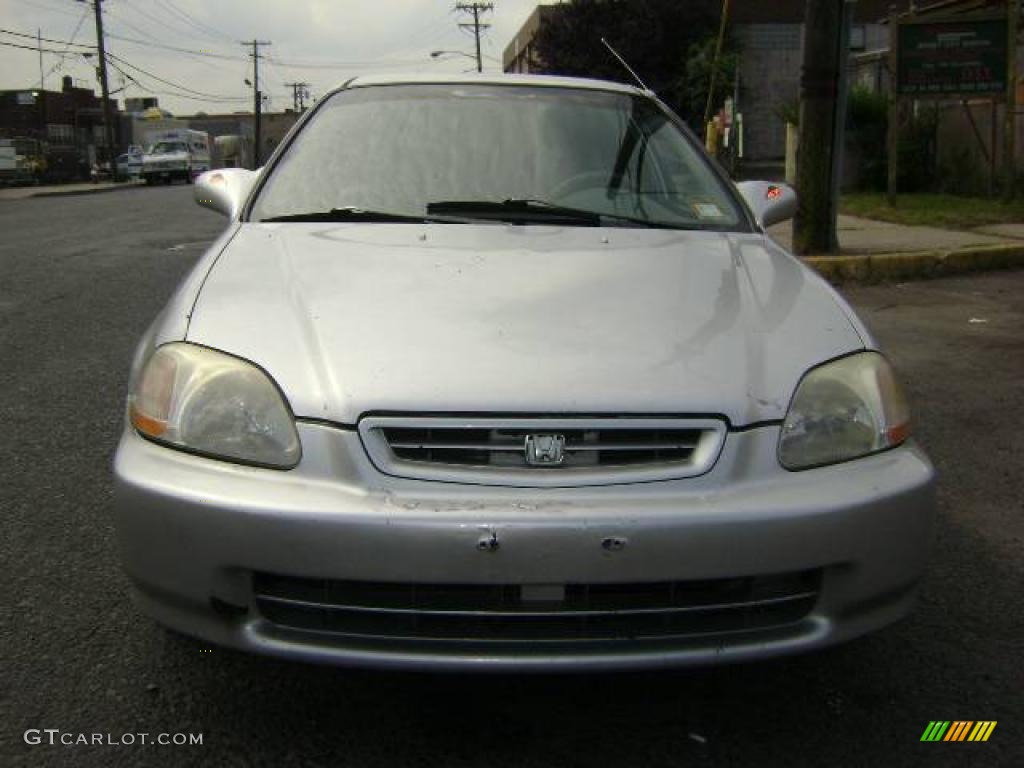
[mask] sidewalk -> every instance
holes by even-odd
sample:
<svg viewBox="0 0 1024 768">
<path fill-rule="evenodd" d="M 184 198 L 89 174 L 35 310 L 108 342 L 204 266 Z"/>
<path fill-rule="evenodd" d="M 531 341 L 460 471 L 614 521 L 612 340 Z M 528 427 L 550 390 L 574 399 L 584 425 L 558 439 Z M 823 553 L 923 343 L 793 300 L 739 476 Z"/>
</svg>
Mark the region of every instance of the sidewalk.
<svg viewBox="0 0 1024 768">
<path fill-rule="evenodd" d="M 963 231 L 917 226 L 907 226 L 844 215 L 839 215 L 838 232 L 841 254 L 804 257 L 805 261 L 832 282 L 875 282 L 930 277 L 985 269 L 1024 268 L 1024 224 L 1004 224 Z M 769 233 L 774 240 L 787 249 L 792 246 L 792 221 L 770 228 Z"/>
<path fill-rule="evenodd" d="M 94 194 L 131 188 L 138 185 L 138 182 L 131 181 L 125 182 L 107 182 L 96 183 L 85 182 L 56 185 L 32 186 L 0 188 L 0 201 L 7 200 L 21 200 L 36 197 L 50 197 L 72 195 Z"/>
</svg>

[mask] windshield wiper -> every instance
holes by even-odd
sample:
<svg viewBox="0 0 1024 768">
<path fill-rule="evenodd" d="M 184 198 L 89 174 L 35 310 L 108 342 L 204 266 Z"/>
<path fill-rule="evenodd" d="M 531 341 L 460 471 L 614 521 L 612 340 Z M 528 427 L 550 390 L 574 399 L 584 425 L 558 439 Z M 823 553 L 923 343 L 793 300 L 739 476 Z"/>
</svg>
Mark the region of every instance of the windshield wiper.
<svg viewBox="0 0 1024 768">
<path fill-rule="evenodd" d="M 531 221 L 546 223 L 556 221 L 594 227 L 632 225 L 651 228 L 682 229 L 697 229 L 695 226 L 648 220 L 643 218 L 594 211 L 563 206 L 542 199 L 512 198 L 502 201 L 441 201 L 429 203 L 426 209 L 429 214 L 440 213 L 452 213 L 470 216 L 478 216 L 518 222 Z"/>
<path fill-rule="evenodd" d="M 518 222 L 527 221 L 549 222 L 553 220 L 564 221 L 590 226 L 600 226 L 602 217 L 599 213 L 561 206 L 541 200 L 527 199 L 507 199 L 502 201 L 476 200 L 442 201 L 428 203 L 426 209 L 428 214 L 449 213 Z"/>
<path fill-rule="evenodd" d="M 261 219 L 263 223 L 280 222 L 354 222 L 389 223 L 467 223 L 467 220 L 451 217 L 401 214 L 363 209 L 356 206 L 345 206 L 324 211 L 306 212 L 273 216 Z"/>
</svg>

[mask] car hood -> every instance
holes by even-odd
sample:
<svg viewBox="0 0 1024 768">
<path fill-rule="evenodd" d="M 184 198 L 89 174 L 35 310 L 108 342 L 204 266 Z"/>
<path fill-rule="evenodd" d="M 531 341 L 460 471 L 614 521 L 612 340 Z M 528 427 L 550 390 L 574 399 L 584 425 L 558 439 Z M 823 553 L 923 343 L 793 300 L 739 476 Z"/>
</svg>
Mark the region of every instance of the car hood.
<svg viewBox="0 0 1024 768">
<path fill-rule="evenodd" d="M 796 384 L 810 366 L 865 346 L 838 299 L 823 281 L 762 236 L 644 229 L 479 225 L 301 224 L 243 224 L 207 277 L 192 312 L 186 339 L 249 359 L 266 369 L 278 382 L 297 416 L 353 424 L 367 412 L 471 412 L 549 414 L 722 414 L 735 426 L 783 418 Z"/>
</svg>

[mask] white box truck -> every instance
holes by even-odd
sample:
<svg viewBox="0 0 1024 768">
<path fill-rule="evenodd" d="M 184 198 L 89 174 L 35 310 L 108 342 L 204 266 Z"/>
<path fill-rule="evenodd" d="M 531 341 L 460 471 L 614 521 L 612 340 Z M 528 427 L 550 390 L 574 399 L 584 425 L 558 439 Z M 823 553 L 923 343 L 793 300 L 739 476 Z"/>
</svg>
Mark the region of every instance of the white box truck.
<svg viewBox="0 0 1024 768">
<path fill-rule="evenodd" d="M 148 184 L 162 182 L 168 184 L 178 178 L 190 183 L 200 174 L 210 169 L 210 140 L 207 133 L 188 129 L 176 129 L 156 132 L 147 137 L 149 143 L 147 151 L 143 154 L 142 161 L 141 177 Z"/>
</svg>

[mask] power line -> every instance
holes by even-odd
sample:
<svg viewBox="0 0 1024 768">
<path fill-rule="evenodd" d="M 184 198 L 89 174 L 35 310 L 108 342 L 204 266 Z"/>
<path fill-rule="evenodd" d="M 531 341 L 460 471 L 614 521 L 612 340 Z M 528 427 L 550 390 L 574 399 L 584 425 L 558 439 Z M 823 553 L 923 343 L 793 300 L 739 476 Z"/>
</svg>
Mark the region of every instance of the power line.
<svg viewBox="0 0 1024 768">
<path fill-rule="evenodd" d="M 125 66 L 145 76 L 169 86 L 196 96 L 205 97 L 210 100 L 232 101 L 247 100 L 243 97 L 235 97 L 217 94 L 212 94 L 195 90 L 178 84 L 156 75 L 113 54 L 108 53 L 107 56 Z"/>
<path fill-rule="evenodd" d="M 139 45 L 197 56 L 202 56 L 219 59 L 238 61 L 247 61 L 245 57 L 222 54 L 167 45 L 155 41 L 143 40 L 109 33 L 105 34 L 108 38 Z M 26 33 L 0 28 L 0 32 L 10 35 L 34 40 L 40 39 L 44 42 L 95 49 L 95 45 L 73 43 L 74 33 L 70 41 L 37 36 Z"/>
<path fill-rule="evenodd" d="M 145 70 L 107 51 L 106 58 L 120 62 L 121 64 L 157 81 L 186 92 L 216 100 L 244 100 L 244 97 L 235 97 L 211 94 L 188 88 L 177 84 Z M 52 38 L 40 37 L 42 41 L 58 44 L 73 45 L 78 48 L 89 49 L 85 51 L 74 51 L 74 53 L 90 55 L 96 50 L 96 46 L 85 44 L 80 44 Z M 0 33 L 35 40 L 37 36 L 0 28 Z M 0 43 L 12 47 L 29 48 L 29 46 L 16 45 L 12 43 Z M 45 52 L 58 54 L 62 52 L 54 49 L 41 49 Z M 39 50 L 39 46 L 31 46 L 31 50 Z"/>
<path fill-rule="evenodd" d="M 234 37 L 223 32 L 200 21 L 190 14 L 179 8 L 169 0 L 165 0 L 163 7 L 195 29 L 209 36 L 218 37 L 228 41 L 233 41 Z"/>
<path fill-rule="evenodd" d="M 57 54 L 58 55 L 62 53 L 60 50 L 47 48 L 40 48 L 37 46 L 24 45 L 2 41 L 0 41 L 0 46 L 8 47 L 27 50 L 35 52 L 39 52 L 41 50 L 45 53 Z"/>
<path fill-rule="evenodd" d="M 107 37 L 113 39 L 131 44 L 137 45 L 180 53 L 192 56 L 205 57 L 213 59 L 233 61 L 246 61 L 245 57 L 222 54 L 199 50 L 182 48 L 159 43 L 136 39 L 124 36 L 108 33 Z"/>
<path fill-rule="evenodd" d="M 69 41 L 44 37 L 35 34 L 31 34 L 0 28 L 0 32 L 9 35 L 34 40 L 39 40 L 50 43 L 89 48 L 94 50 L 97 46 L 86 44 L 79 44 Z"/>
<path fill-rule="evenodd" d="M 195 37 L 195 29 L 182 25 L 175 16 L 175 22 L 173 25 L 161 18 L 143 9 L 137 4 L 130 7 L 138 14 L 148 20 L 157 24 L 173 33 L 177 38 L 186 37 Z M 149 35 L 126 21 L 121 16 L 117 16 L 122 22 L 148 37 Z M 158 4 L 156 7 L 161 8 Z"/>
<path fill-rule="evenodd" d="M 235 97 L 220 99 L 214 99 L 206 97 L 190 95 L 181 93 L 163 90 L 155 89 L 145 84 L 132 75 L 121 68 L 114 61 L 110 62 L 111 67 L 117 71 L 125 78 L 133 83 L 145 93 L 161 95 L 177 98 L 215 104 L 222 104 L 237 103 L 241 101 L 248 101 L 247 97 Z"/>
<path fill-rule="evenodd" d="M 76 12 L 69 9 L 59 8 L 47 5 L 41 5 L 38 3 L 27 0 L 17 0 L 17 1 L 29 6 L 44 10 L 67 15 L 72 16 L 76 15 Z"/>
<path fill-rule="evenodd" d="M 72 33 L 70 40 L 65 46 L 64 53 L 60 55 L 57 63 L 52 66 L 48 72 L 44 75 L 43 80 L 40 86 L 41 90 L 45 88 L 45 78 L 62 68 L 66 59 L 66 54 L 76 38 L 88 14 L 88 6 L 85 7 Z"/>
<path fill-rule="evenodd" d="M 354 61 L 316 62 L 303 62 L 284 60 L 268 56 L 264 57 L 269 63 L 289 69 L 322 70 L 367 69 L 400 66 L 412 66 L 424 64 L 422 58 L 401 60 L 397 59 L 392 60 L 386 59 Z"/>
</svg>

